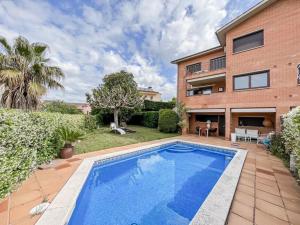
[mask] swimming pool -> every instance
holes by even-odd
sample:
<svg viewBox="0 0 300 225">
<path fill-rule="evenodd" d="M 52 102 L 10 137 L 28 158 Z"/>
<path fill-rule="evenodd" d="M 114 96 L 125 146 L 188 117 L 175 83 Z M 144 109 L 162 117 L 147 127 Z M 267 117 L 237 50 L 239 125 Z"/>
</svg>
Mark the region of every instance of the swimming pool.
<svg viewBox="0 0 300 225">
<path fill-rule="evenodd" d="M 157 225 L 161 224 L 170 225 L 188 225 L 198 215 L 202 205 L 209 200 L 208 197 L 219 181 L 220 177 L 231 176 L 230 174 L 224 175 L 225 170 L 236 155 L 238 151 L 233 149 L 228 149 L 179 141 L 173 141 L 148 148 L 130 151 L 125 154 L 118 154 L 112 157 L 91 160 L 93 164 L 88 168 L 88 172 L 83 180 L 82 185 L 78 185 L 79 191 L 75 200 L 70 199 L 67 204 L 71 205 L 64 214 L 67 225 L 90 225 L 94 224 L 107 225 Z M 79 179 L 75 180 L 71 190 L 75 192 L 75 184 Z M 53 204 L 60 205 L 62 200 L 55 203 L 56 198 Z M 39 222 L 46 221 L 43 216 Z M 55 206 L 51 208 L 59 211 Z M 233 198 L 234 188 L 231 198 Z"/>
</svg>

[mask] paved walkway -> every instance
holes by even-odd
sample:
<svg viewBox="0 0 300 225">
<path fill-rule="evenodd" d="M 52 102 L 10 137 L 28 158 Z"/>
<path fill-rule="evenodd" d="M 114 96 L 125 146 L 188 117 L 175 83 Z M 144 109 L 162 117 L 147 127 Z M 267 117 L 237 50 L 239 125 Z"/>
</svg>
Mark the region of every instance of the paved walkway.
<svg viewBox="0 0 300 225">
<path fill-rule="evenodd" d="M 254 144 L 242 143 L 240 147 L 247 148 L 248 154 L 242 172 L 229 216 L 228 217 L 228 225 L 246 225 L 250 224 L 265 225 L 283 225 L 287 224 L 300 225 L 300 189 L 295 180 L 279 159 L 269 154 L 261 147 Z M 161 141 L 152 141 L 104 150 L 75 156 L 67 160 L 57 160 L 55 166 L 56 167 L 44 170 L 37 170 L 13 193 L 10 196 L 0 203 L 0 225 L 32 225 L 38 220 L 39 216 L 30 217 L 29 213 L 30 209 L 36 205 L 46 200 L 51 202 L 84 158 L 93 156 L 127 149 L 152 143 L 156 143 Z M 217 138 L 209 138 L 194 136 L 181 136 L 182 139 L 211 144 L 225 146 L 230 146 L 230 142 Z"/>
</svg>

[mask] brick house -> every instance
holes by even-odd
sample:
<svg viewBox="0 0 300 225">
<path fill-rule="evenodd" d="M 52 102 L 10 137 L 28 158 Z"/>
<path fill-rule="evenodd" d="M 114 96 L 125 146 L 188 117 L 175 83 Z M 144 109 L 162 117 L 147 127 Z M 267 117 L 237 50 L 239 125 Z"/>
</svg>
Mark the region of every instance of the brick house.
<svg viewBox="0 0 300 225">
<path fill-rule="evenodd" d="M 300 0 L 264 0 L 215 32 L 221 45 L 171 62 L 178 65 L 177 99 L 185 104 L 188 109 L 188 118 L 189 124 L 186 132 L 195 133 L 197 128 L 206 127 L 207 120 L 211 120 L 211 126 L 216 130 L 216 134 L 230 140 L 230 134 L 238 127 L 253 129 L 257 129 L 262 133 L 267 133 L 274 130 L 279 131 L 281 123 L 281 115 L 288 112 L 291 108 L 300 105 Z"/>
<path fill-rule="evenodd" d="M 149 88 L 138 88 L 138 90 L 141 95 L 145 100 L 156 101 L 161 101 L 161 94 L 159 92 L 155 91 L 154 91 L 152 87 L 147 87 Z"/>
</svg>

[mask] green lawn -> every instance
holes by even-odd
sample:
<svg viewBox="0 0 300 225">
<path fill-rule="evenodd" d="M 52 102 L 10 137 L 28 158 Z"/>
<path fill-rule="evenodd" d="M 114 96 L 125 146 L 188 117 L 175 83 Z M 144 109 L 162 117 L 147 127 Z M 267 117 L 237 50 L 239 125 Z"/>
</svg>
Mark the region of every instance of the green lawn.
<svg viewBox="0 0 300 225">
<path fill-rule="evenodd" d="M 102 128 L 95 130 L 95 131 L 84 136 L 83 140 L 76 144 L 75 149 L 76 154 L 100 150 L 108 148 L 126 145 L 154 140 L 171 137 L 177 136 L 177 133 L 173 134 L 163 133 L 160 132 L 156 129 L 147 128 L 139 126 L 129 126 L 129 128 L 136 131 L 136 133 L 128 133 L 124 135 L 120 135 L 111 133 L 109 128 Z"/>
</svg>

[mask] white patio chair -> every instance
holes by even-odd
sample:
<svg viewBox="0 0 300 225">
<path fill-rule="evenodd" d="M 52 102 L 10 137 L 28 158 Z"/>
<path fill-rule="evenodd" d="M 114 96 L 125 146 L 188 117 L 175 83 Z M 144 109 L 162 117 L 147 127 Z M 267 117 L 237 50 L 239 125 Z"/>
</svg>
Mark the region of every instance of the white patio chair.
<svg viewBox="0 0 300 225">
<path fill-rule="evenodd" d="M 247 129 L 246 133 L 248 140 L 249 138 L 250 143 L 252 139 L 256 139 L 258 144 L 259 138 L 259 131 L 257 130 L 253 130 Z"/>
<path fill-rule="evenodd" d="M 116 133 L 119 133 L 121 135 L 126 134 L 126 133 L 123 129 L 119 128 L 118 129 L 115 123 L 111 123 L 110 125 L 110 129 Z"/>
<path fill-rule="evenodd" d="M 235 132 L 237 140 L 239 140 L 239 138 L 243 138 L 246 142 L 247 137 L 246 134 L 246 129 L 239 128 L 235 128 Z"/>
</svg>

